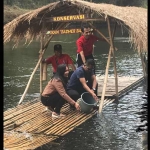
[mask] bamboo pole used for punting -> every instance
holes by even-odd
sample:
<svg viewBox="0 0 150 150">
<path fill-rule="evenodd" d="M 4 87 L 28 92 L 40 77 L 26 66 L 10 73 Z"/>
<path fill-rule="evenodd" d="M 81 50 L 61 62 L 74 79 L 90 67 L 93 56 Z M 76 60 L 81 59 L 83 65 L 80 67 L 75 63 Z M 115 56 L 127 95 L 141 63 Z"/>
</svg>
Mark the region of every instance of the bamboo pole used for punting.
<svg viewBox="0 0 150 150">
<path fill-rule="evenodd" d="M 18 104 L 18 105 L 21 104 L 21 103 L 23 100 L 26 94 L 31 82 L 34 75 L 39 66 L 42 59 L 42 57 L 44 53 L 47 48 L 50 41 L 54 35 L 51 35 L 45 44 L 43 48 L 43 50 L 40 50 L 41 54 L 36 66 L 31 75 L 25 90 Z M 62 26 L 63 25 L 63 26 L 67 24 L 65 23 L 63 24 L 58 25 L 60 26 L 56 29 L 60 29 Z"/>
<path fill-rule="evenodd" d="M 99 107 L 99 113 L 101 113 L 104 101 L 104 99 L 106 88 L 108 77 L 108 71 L 110 63 L 111 55 L 112 51 L 112 47 L 110 46 L 108 57 L 106 68 L 105 73 L 105 75 L 103 87 L 101 99 Z M 112 38 L 114 38 L 115 28 L 114 29 L 112 34 Z"/>
<path fill-rule="evenodd" d="M 40 57 L 35 68 L 32 73 L 29 80 L 25 90 L 18 104 L 22 104 L 21 103 L 23 100 L 26 94 L 31 82 L 34 75 L 39 66 L 42 59 L 43 58 L 41 57 Z M 53 36 L 54 35 L 51 35 L 48 40 L 43 49 L 41 53 L 41 56 L 43 56 L 44 53 L 47 47 L 49 42 Z"/>
<path fill-rule="evenodd" d="M 113 41 L 111 30 L 110 25 L 109 17 L 107 17 L 108 28 L 110 40 L 110 43 L 112 48 L 111 51 L 112 49 L 113 60 L 114 68 L 115 82 L 116 98 L 117 100 L 118 98 L 118 80 L 117 73 L 116 64 L 115 55 Z M 115 33 L 116 27 L 116 23 L 115 21 L 114 33 Z"/>
</svg>

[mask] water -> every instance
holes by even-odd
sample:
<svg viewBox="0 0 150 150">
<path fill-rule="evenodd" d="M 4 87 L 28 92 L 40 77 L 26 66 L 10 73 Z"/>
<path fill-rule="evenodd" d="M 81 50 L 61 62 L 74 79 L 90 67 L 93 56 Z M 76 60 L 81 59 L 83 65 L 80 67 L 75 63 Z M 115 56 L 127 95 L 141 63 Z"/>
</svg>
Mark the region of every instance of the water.
<svg viewBox="0 0 150 150">
<path fill-rule="evenodd" d="M 136 126 L 140 120 L 136 113 L 141 109 L 141 105 L 144 101 L 141 96 L 142 96 L 145 90 L 145 85 L 143 84 L 136 89 L 126 95 L 119 100 L 118 106 L 114 103 L 104 108 L 102 116 L 96 115 L 92 118 L 81 125 L 71 132 L 65 136 L 55 141 L 55 143 L 49 144 L 48 147 L 44 146 L 39 149 L 56 150 L 78 150 L 94 150 L 98 149 L 103 150 L 142 150 L 141 133 L 136 133 Z M 27 47 L 21 41 L 18 48 L 12 50 L 13 43 L 9 43 L 4 46 L 4 111 L 17 105 L 25 89 L 28 82 L 29 78 L 35 67 L 38 60 L 38 54 L 40 46 L 40 42 L 34 42 Z M 134 51 L 129 43 L 129 40 L 126 32 L 122 35 L 121 29 L 118 29 L 114 41 L 115 47 L 119 48 L 115 52 L 118 76 L 142 76 L 142 70 L 141 61 L 136 51 Z M 61 43 L 63 47 L 63 53 L 67 53 L 71 56 L 75 58 L 76 56 L 76 48 L 75 41 L 78 37 L 78 35 L 64 35 L 62 36 L 57 36 L 53 38 L 44 56 L 46 58 L 53 54 L 53 45 L 56 43 Z M 94 50 L 94 55 L 96 62 L 96 73 L 102 75 L 104 74 L 108 56 L 108 51 L 109 47 L 106 42 L 96 42 Z M 29 89 L 25 98 L 23 102 L 34 99 L 39 96 L 39 84 L 40 86 L 39 77 L 39 68 L 35 74 Z M 113 75 L 113 61 L 112 59 L 109 70 L 109 75 Z M 51 66 L 48 66 L 48 79 L 52 75 Z M 48 81 L 43 81 L 43 88 L 44 88 Z M 103 29 L 103 32 L 107 34 L 107 29 Z"/>
<path fill-rule="evenodd" d="M 142 150 L 142 133 L 140 132 L 138 133 L 134 130 L 137 128 L 137 124 L 140 123 L 140 118 L 139 118 L 137 113 L 141 108 L 141 104 L 143 104 L 146 100 L 142 100 L 143 90 L 143 86 L 139 86 L 139 87 L 126 95 L 120 99 L 117 108 L 115 103 L 110 104 L 104 108 L 103 112 L 100 116 L 97 114 L 92 118 L 87 121 L 78 127 L 74 130 L 63 137 L 61 137 L 51 144 L 51 143 L 46 146 L 41 146 L 43 147 L 36 149 L 39 150 L 86 150 L 138 150 Z"/>
</svg>

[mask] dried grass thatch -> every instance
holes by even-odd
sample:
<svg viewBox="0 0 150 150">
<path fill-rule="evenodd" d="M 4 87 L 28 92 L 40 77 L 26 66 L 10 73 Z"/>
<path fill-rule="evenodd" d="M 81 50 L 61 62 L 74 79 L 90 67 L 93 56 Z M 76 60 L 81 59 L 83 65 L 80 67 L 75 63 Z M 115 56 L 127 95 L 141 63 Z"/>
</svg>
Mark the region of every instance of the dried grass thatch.
<svg viewBox="0 0 150 150">
<path fill-rule="evenodd" d="M 4 26 L 4 43 L 8 42 L 12 40 L 17 43 L 18 42 L 23 38 L 24 38 L 28 41 L 32 42 L 33 39 L 38 39 L 43 31 L 51 30 L 56 28 L 60 23 L 54 23 L 52 24 L 49 19 L 49 17 L 56 16 L 72 15 L 81 14 L 85 13 L 88 14 L 94 18 L 101 18 L 105 19 L 108 16 L 112 18 L 120 24 L 124 26 L 128 27 L 129 32 L 130 40 L 134 47 L 134 48 L 138 50 L 138 52 L 147 52 L 147 9 L 142 8 L 138 7 L 123 7 L 117 6 L 110 4 L 97 4 L 81 0 L 65 0 L 67 1 L 62 1 L 51 3 L 38 9 L 29 12 L 25 14 L 18 17 Z M 42 24 L 44 21 L 44 27 Z"/>
</svg>

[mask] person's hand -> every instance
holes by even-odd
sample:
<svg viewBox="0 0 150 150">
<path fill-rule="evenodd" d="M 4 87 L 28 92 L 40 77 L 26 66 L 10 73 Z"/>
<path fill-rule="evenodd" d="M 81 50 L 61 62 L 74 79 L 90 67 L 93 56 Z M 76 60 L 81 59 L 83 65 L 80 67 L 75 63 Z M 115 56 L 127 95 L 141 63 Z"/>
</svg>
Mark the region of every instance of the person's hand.
<svg viewBox="0 0 150 150">
<path fill-rule="evenodd" d="M 98 102 L 98 98 L 94 92 L 92 92 L 92 97 L 96 100 L 94 101 Z"/>
<path fill-rule="evenodd" d="M 76 102 L 75 101 L 75 105 L 74 105 L 77 110 L 80 111 L 81 110 L 80 105 Z"/>
<path fill-rule="evenodd" d="M 44 60 L 43 58 L 42 63 L 45 63 L 45 59 Z"/>
</svg>

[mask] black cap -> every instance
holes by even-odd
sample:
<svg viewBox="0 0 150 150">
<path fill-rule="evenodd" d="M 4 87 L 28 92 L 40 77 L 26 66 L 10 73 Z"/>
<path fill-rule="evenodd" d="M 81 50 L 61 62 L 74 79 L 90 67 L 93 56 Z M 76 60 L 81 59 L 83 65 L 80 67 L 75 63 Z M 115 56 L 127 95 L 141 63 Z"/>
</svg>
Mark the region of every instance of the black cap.
<svg viewBox="0 0 150 150">
<path fill-rule="evenodd" d="M 55 44 L 54 46 L 54 50 L 62 50 L 62 46 L 59 44 Z"/>
</svg>

